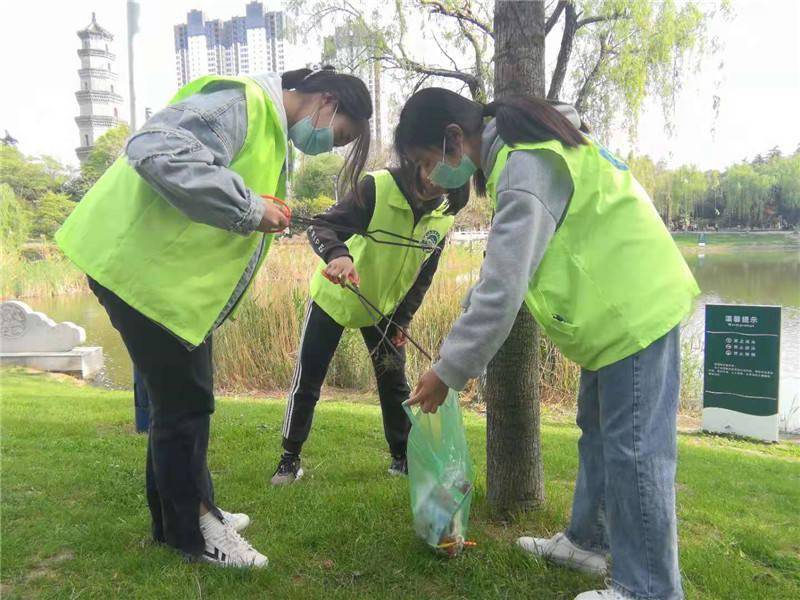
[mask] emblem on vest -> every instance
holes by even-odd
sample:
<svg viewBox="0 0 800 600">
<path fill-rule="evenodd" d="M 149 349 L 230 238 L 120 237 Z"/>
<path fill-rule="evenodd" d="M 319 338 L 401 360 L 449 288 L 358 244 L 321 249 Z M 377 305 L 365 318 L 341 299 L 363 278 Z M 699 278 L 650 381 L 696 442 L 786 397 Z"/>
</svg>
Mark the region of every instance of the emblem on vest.
<svg viewBox="0 0 800 600">
<path fill-rule="evenodd" d="M 429 254 L 436 250 L 441 238 L 441 236 L 439 232 L 435 230 L 428 230 L 424 235 L 421 242 L 424 247 L 424 251 Z"/>
</svg>

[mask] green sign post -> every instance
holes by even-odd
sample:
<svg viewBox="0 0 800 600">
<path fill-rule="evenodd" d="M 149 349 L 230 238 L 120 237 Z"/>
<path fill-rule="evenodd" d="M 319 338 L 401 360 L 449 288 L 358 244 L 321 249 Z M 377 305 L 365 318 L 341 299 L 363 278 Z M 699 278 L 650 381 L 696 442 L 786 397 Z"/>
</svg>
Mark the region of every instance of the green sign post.
<svg viewBox="0 0 800 600">
<path fill-rule="evenodd" d="M 705 316 L 704 389 L 703 404 L 703 430 L 742 435 L 769 441 L 778 441 L 778 420 L 781 311 L 779 306 L 717 305 L 707 304 Z"/>
</svg>

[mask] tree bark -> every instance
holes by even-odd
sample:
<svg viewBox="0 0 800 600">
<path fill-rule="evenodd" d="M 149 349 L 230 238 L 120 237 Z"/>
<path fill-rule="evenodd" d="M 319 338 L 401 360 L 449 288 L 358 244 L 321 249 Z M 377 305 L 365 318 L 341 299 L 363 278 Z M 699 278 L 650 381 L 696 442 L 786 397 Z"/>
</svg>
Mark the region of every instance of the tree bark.
<svg viewBox="0 0 800 600">
<path fill-rule="evenodd" d="M 502 519 L 508 518 L 519 512 L 540 506 L 544 500 L 544 474 L 540 438 L 540 407 L 538 395 L 538 334 L 536 324 L 527 308 L 522 305 L 511 333 L 488 367 L 484 390 L 487 408 L 487 500 L 494 515 Z"/>
<path fill-rule="evenodd" d="M 532 94 L 543 96 L 545 91 L 544 30 L 544 0 L 495 0 L 495 99 L 510 94 Z"/>
<path fill-rule="evenodd" d="M 523 304 L 508 339 L 488 366 L 484 393 L 487 409 L 487 496 L 490 507 L 496 517 L 507 518 L 517 512 L 538 506 L 544 501 L 543 468 L 541 453 L 537 381 L 538 369 L 538 336 L 536 324 Z M 545 24 L 543 0 L 495 0 L 495 98 L 510 94 L 526 94 L 545 95 L 545 58 L 544 54 Z"/>
</svg>

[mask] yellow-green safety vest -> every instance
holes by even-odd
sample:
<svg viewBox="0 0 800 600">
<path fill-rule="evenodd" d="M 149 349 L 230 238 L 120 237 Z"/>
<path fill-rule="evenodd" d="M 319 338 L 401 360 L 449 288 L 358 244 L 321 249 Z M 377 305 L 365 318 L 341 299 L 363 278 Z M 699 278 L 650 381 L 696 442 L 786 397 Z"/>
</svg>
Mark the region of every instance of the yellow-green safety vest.
<svg viewBox="0 0 800 600">
<path fill-rule="evenodd" d="M 671 330 L 691 311 L 694 300 L 700 291 L 694 278 L 648 195 L 633 176 L 627 166 L 596 142 L 572 148 L 555 141 L 504 146 L 500 151 L 487 181 L 487 190 L 494 207 L 497 200 L 497 183 L 511 152 L 526 150 L 550 151 L 560 156 L 568 168 L 574 188 L 566 213 L 549 244 L 538 268 L 530 282 L 525 303 L 543 330 L 565 356 L 587 369 L 596 370 L 625 358 L 648 346 Z"/>
<path fill-rule="evenodd" d="M 232 295 L 249 262 L 261 243 L 263 234 L 256 232 L 245 236 L 191 220 L 162 197 L 140 177 L 122 155 L 104 174 L 87 193 L 57 233 L 55 239 L 68 258 L 80 269 L 138 311 L 196 347 L 203 342 Z M 217 82 L 225 81 L 239 83 L 245 90 L 248 124 L 246 139 L 229 168 L 242 176 L 246 185 L 257 194 L 285 196 L 285 178 L 283 171 L 286 153 L 286 135 L 277 111 L 268 93 L 249 77 L 206 76 L 193 81 L 180 89 L 169 103 L 174 104 Z M 262 262 L 273 237 L 267 236 Z"/>
<path fill-rule="evenodd" d="M 360 235 L 353 235 L 346 243 L 360 277 L 360 292 L 385 314 L 391 315 L 411 288 L 424 264 L 431 256 L 430 250 L 382 244 Z M 367 230 L 381 229 L 423 241 L 433 248 L 441 241 L 453 225 L 454 217 L 444 214 L 445 204 L 423 216 L 415 226 L 411 207 L 389 171 L 381 170 L 370 174 L 375 182 L 375 208 Z M 311 279 L 310 294 L 315 303 L 319 306 L 340 325 L 347 328 L 363 328 L 381 319 L 368 311 L 353 292 L 329 281 L 321 274 L 326 265 L 323 261 Z M 377 234 L 378 239 L 395 240 Z"/>
</svg>

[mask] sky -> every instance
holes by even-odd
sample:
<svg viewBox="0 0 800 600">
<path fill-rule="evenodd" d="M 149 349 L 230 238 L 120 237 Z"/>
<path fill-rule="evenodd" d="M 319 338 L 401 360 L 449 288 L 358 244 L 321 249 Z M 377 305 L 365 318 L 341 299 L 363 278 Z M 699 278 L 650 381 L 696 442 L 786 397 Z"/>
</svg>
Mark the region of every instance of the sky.
<svg viewBox="0 0 800 600">
<path fill-rule="evenodd" d="M 677 101 L 674 133 L 667 137 L 660 108 L 649 102 L 642 116 L 637 140 L 632 144 L 621 133 L 614 136 L 608 145 L 623 150 L 632 149 L 673 166 L 693 163 L 702 169 L 722 168 L 777 146 L 785 153 L 793 152 L 800 142 L 800 126 L 796 118 L 800 97 L 800 0 L 733 0 L 734 18 L 716 29 L 723 50 L 703 62 L 700 72 L 687 76 Z M 78 30 L 88 25 L 95 10 L 98 23 L 116 35 L 113 44 L 121 88 L 128 90 L 125 0 L 42 0 L 31 2 L 0 0 L 0 44 L 4 90 L 0 97 L 0 135 L 5 128 L 20 141 L 19 148 L 27 154 L 47 154 L 67 163 L 78 165 L 74 150 L 80 141 L 74 118 L 79 112 L 74 93 L 79 86 Z M 140 30 L 135 39 L 135 65 L 138 114 L 148 107 L 156 110 L 164 105 L 176 89 L 173 25 L 184 21 L 188 9 L 200 8 L 212 19 L 243 15 L 247 0 L 141 0 Z M 287 68 L 295 68 L 318 60 L 318 51 L 287 47 Z M 715 93 L 721 97 L 720 113 L 715 117 L 711 99 Z M 268 11 L 278 5 L 275 1 L 265 0 Z"/>
</svg>

